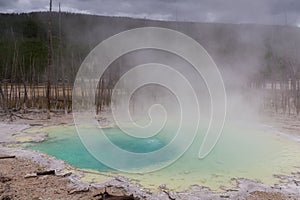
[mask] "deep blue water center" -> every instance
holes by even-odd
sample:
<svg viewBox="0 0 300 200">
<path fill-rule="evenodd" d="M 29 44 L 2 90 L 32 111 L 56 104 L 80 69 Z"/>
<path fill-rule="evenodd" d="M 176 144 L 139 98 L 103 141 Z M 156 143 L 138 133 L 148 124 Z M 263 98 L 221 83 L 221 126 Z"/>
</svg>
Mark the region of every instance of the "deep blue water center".
<svg viewBox="0 0 300 200">
<path fill-rule="evenodd" d="M 158 150 L 166 145 L 166 144 L 159 136 L 155 136 L 147 138 L 138 138 L 132 137 L 123 133 L 120 129 L 118 132 L 115 128 L 107 128 L 106 127 L 105 132 L 110 141 L 119 147 L 130 152 L 139 153 L 146 153 Z"/>
</svg>

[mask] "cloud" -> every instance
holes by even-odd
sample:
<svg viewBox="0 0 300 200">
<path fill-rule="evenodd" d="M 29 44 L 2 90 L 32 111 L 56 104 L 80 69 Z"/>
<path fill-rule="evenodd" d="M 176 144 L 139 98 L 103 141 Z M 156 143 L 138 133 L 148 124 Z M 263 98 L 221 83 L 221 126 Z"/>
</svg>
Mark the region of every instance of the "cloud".
<svg viewBox="0 0 300 200">
<path fill-rule="evenodd" d="M 281 14 L 286 12 L 289 13 L 299 13 L 300 9 L 300 1 L 298 0 L 286 0 L 282 1 L 278 0 L 273 3 L 271 8 L 272 14 Z"/>
<path fill-rule="evenodd" d="M 292 25 L 296 25 L 300 24 L 300 0 L 223 0 L 138 0 L 63 0 L 62 3 L 62 10 L 69 11 L 101 15 L 118 16 L 123 16 L 164 20 L 196 21 L 209 22 L 234 23 L 278 24 L 285 24 L 285 16 L 288 16 L 288 22 Z M 22 12 L 35 11 L 39 10 L 44 11 L 48 9 L 49 4 L 49 0 L 0 0 L 0 12 Z M 58 10 L 58 0 L 53 0 L 53 10 Z"/>
<path fill-rule="evenodd" d="M 3 8 L 7 7 L 11 7 L 19 1 L 17 0 L 0 0 L 0 8 L 5 7 Z"/>
</svg>

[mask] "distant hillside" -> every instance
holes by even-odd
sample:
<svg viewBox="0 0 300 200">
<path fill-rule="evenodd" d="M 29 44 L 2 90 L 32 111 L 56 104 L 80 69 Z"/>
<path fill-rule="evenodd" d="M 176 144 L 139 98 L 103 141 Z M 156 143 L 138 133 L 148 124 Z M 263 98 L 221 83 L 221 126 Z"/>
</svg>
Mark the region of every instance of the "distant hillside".
<svg viewBox="0 0 300 200">
<path fill-rule="evenodd" d="M 277 60 L 289 60 L 292 62 L 298 62 L 296 52 L 300 52 L 300 32 L 299 28 L 279 26 L 247 25 L 217 24 L 186 22 L 170 22 L 118 17 L 109 17 L 67 13 L 62 13 L 62 28 L 63 64 L 68 70 L 67 76 L 70 81 L 73 79 L 80 64 L 87 54 L 93 48 L 100 42 L 109 37 L 122 31 L 138 27 L 151 26 L 164 27 L 180 31 L 188 35 L 198 41 L 211 55 L 224 74 L 226 80 L 226 74 L 232 72 L 250 78 L 261 76 L 265 79 L 278 78 L 278 68 L 286 69 L 282 66 L 276 66 Z M 25 14 L 0 14 L 0 75 L 1 79 L 9 79 L 13 78 L 16 81 L 21 78 L 21 73 L 26 75 L 25 79 L 29 81 L 38 79 L 45 80 L 45 69 L 47 65 L 47 33 L 48 13 L 42 12 L 36 12 Z M 58 13 L 53 13 L 53 35 L 54 65 L 53 73 L 58 76 L 59 74 L 57 67 L 58 41 Z"/>
</svg>

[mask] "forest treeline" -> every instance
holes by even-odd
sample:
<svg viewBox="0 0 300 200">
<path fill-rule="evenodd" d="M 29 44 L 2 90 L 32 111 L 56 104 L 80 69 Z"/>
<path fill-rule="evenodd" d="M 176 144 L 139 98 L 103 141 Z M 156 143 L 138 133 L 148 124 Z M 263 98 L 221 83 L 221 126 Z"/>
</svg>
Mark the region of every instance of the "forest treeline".
<svg viewBox="0 0 300 200">
<path fill-rule="evenodd" d="M 226 88 L 229 92 L 233 88 L 262 91 L 262 109 L 269 110 L 280 113 L 299 114 L 300 110 L 300 28 L 288 26 L 245 25 L 188 22 L 158 21 L 143 19 L 136 19 L 121 17 L 112 17 L 78 14 L 62 12 L 61 14 L 54 12 L 52 16 L 52 40 L 51 93 L 51 109 L 58 110 L 65 108 L 71 111 L 72 87 L 78 68 L 89 52 L 100 42 L 117 33 L 134 28 L 149 26 L 170 28 L 184 33 L 196 40 L 207 50 L 218 66 L 224 78 Z M 17 110 L 31 108 L 46 109 L 46 95 L 48 55 L 48 28 L 49 12 L 35 12 L 33 13 L 11 14 L 0 14 L 0 103 L 2 111 Z M 128 59 L 120 59 L 112 64 L 116 66 L 111 68 L 99 82 L 96 104 L 99 111 L 110 102 L 111 89 L 115 82 L 122 73 L 122 69 L 135 63 Z"/>
</svg>

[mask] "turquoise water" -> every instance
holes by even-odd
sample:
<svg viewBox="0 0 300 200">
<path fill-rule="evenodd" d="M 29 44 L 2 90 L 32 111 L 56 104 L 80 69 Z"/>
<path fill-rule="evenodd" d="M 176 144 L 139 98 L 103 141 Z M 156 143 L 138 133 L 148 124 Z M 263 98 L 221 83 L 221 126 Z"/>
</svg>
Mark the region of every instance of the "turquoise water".
<svg viewBox="0 0 300 200">
<path fill-rule="evenodd" d="M 53 127 L 49 129 L 50 137 L 47 141 L 40 143 L 35 143 L 29 146 L 30 149 L 37 150 L 44 152 L 66 161 L 71 164 L 80 168 L 95 169 L 102 171 L 114 171 L 110 168 L 101 163 L 92 156 L 88 152 L 81 142 L 78 136 L 74 127 L 68 126 L 63 127 L 55 128 Z M 133 138 L 121 133 L 118 129 L 112 128 L 106 128 L 106 132 L 110 140 L 121 148 L 127 150 L 131 152 L 141 153 L 145 153 L 157 150 L 166 145 L 166 143 L 161 139 L 154 137 L 149 138 L 145 139 L 141 139 Z"/>
<path fill-rule="evenodd" d="M 190 185 L 197 184 L 207 186 L 217 190 L 222 185 L 232 185 L 231 178 L 247 178 L 261 181 L 267 184 L 273 184 L 277 181 L 272 174 L 288 174 L 296 170 L 295 166 L 300 166 L 300 143 L 293 140 L 282 135 L 277 134 L 271 129 L 255 125 L 249 125 L 241 123 L 225 125 L 223 134 L 216 146 L 209 156 L 202 160 L 197 159 L 200 143 L 201 145 L 202 137 L 198 137 L 194 142 L 190 149 L 176 162 L 168 167 L 158 171 L 145 174 L 128 174 L 115 171 L 102 164 L 89 154 L 81 142 L 73 126 L 67 126 L 51 127 L 42 131 L 48 131 L 50 138 L 46 142 L 31 144 L 28 148 L 41 151 L 66 161 L 72 165 L 79 168 L 96 170 L 102 172 L 118 174 L 134 179 L 146 187 L 152 188 L 156 188 L 162 183 L 167 184 L 169 188 L 178 189 L 178 190 L 186 188 Z M 118 128 L 108 128 L 106 132 L 110 140 L 121 148 L 134 152 L 142 153 L 149 152 L 159 149 L 167 144 L 169 137 L 157 136 L 146 139 L 134 139 L 125 135 Z"/>
</svg>

